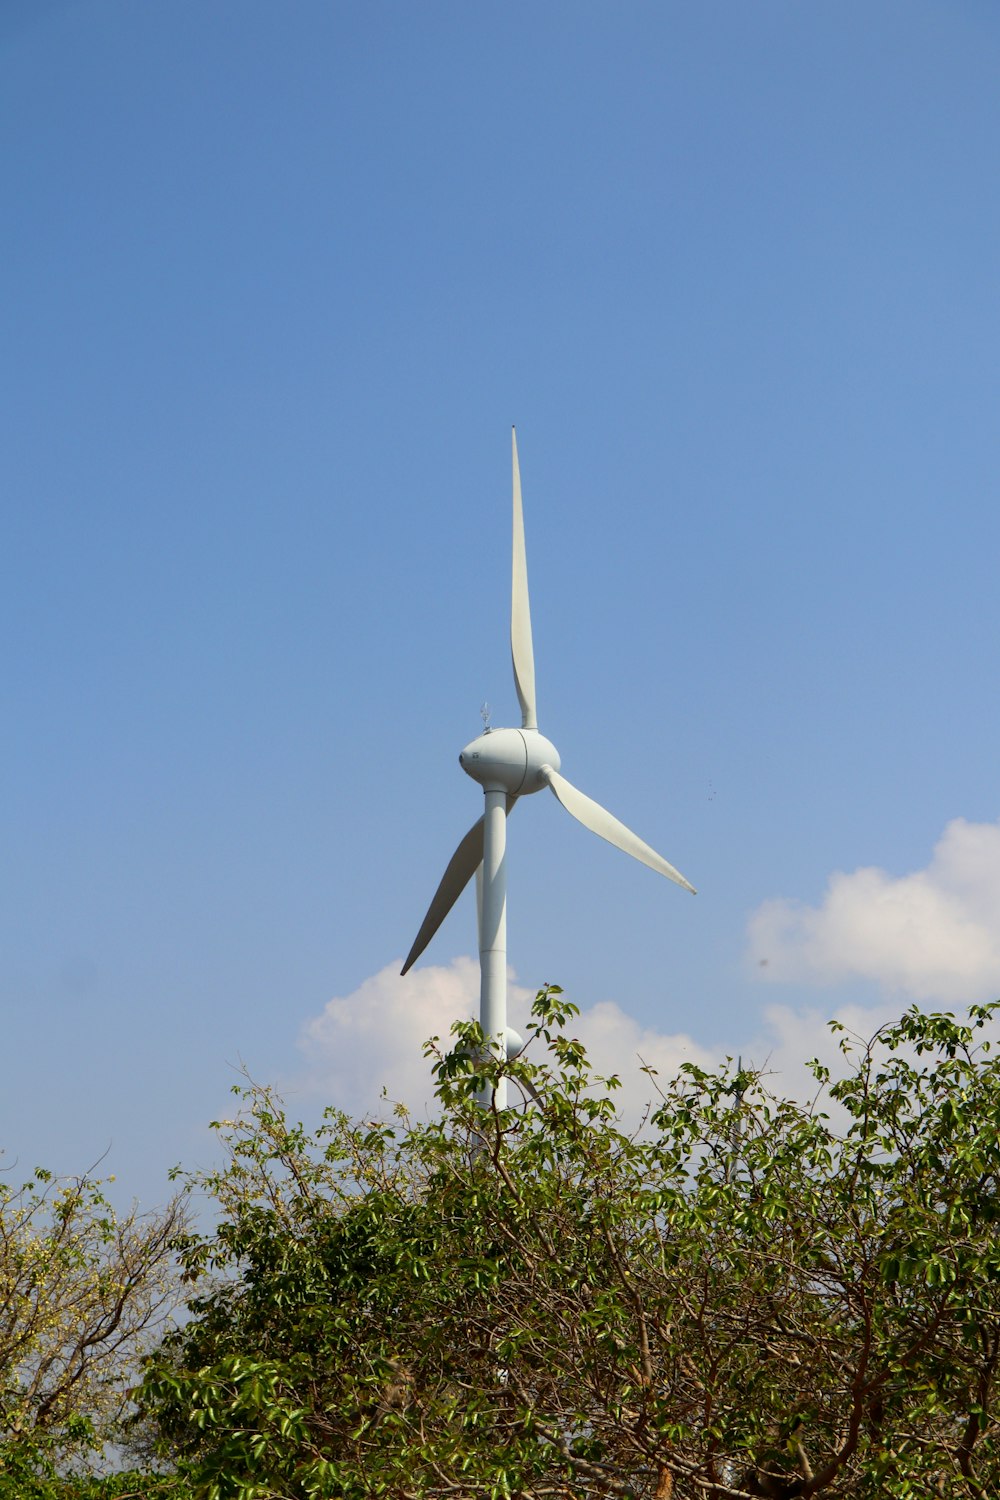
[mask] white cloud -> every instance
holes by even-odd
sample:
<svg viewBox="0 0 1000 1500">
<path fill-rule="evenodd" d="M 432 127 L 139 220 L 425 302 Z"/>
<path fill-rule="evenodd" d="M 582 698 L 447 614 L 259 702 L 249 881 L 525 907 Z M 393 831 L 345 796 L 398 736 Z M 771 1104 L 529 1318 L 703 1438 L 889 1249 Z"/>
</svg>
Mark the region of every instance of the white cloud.
<svg viewBox="0 0 1000 1500">
<path fill-rule="evenodd" d="M 453 1021 L 478 1013 L 479 965 L 474 959 L 461 956 L 448 965 L 418 967 L 402 979 L 397 962 L 364 981 L 351 995 L 330 1000 L 320 1015 L 305 1024 L 298 1043 L 306 1061 L 306 1078 L 296 1080 L 296 1089 L 304 1088 L 353 1114 L 377 1110 L 383 1087 L 392 1101 L 401 1100 L 417 1112 L 434 1100 L 430 1066 L 422 1054 L 422 1043 L 433 1034 L 447 1039 Z M 570 1032 L 583 1042 L 598 1072 L 620 1074 L 623 1086 L 619 1096 L 625 1117 L 634 1120 L 654 1091 L 641 1069 L 644 1063 L 668 1078 L 685 1059 L 709 1065 L 714 1055 L 683 1034 L 664 1034 L 643 1026 L 610 1000 L 589 1008 L 571 1023 Z M 508 1003 L 510 1023 L 524 1035 L 533 994 L 510 979 Z"/>
<path fill-rule="evenodd" d="M 448 1037 L 452 1023 L 478 1013 L 479 967 L 470 957 L 459 957 L 449 965 L 418 967 L 404 977 L 400 976 L 401 959 L 364 981 L 351 995 L 331 999 L 319 1015 L 305 1024 L 298 1044 L 307 1061 L 309 1090 L 323 1093 L 326 1101 L 354 1114 L 375 1108 L 384 1088 L 392 1101 L 401 1101 L 417 1111 L 434 1097 L 430 1067 L 422 1053 L 423 1043 L 432 1036 Z M 513 1026 L 524 1009 L 527 993 L 512 984 L 508 1000 Z"/>
<path fill-rule="evenodd" d="M 763 903 L 749 922 L 749 953 L 758 976 L 771 981 L 828 984 L 862 978 L 877 982 L 884 990 L 912 1000 L 957 1003 L 995 998 L 1000 992 L 1000 824 L 976 824 L 958 818 L 948 824 L 926 868 L 897 878 L 874 866 L 832 875 L 823 902 L 816 908 L 780 898 Z"/>
<path fill-rule="evenodd" d="M 926 868 L 897 878 L 876 867 L 832 875 L 824 901 L 816 908 L 782 899 L 763 903 L 749 923 L 749 950 L 755 973 L 766 980 L 827 985 L 867 979 L 883 987 L 883 1001 L 869 1006 L 834 1001 L 828 1009 L 770 1005 L 744 1035 L 718 1045 L 645 1026 L 610 999 L 593 1005 L 572 1022 L 571 1031 L 585 1043 L 596 1071 L 621 1075 L 620 1107 L 626 1122 L 635 1123 L 654 1090 L 639 1060 L 669 1079 L 684 1060 L 710 1067 L 737 1053 L 751 1066 L 767 1069 L 772 1090 L 805 1099 L 816 1090 L 804 1064 L 814 1054 L 839 1072 L 839 1048 L 826 1023 L 835 1018 L 857 1035 L 866 1038 L 913 1000 L 958 1005 L 1000 995 L 1000 824 L 975 824 L 959 818 L 948 824 Z M 449 964 L 420 967 L 401 978 L 396 963 L 367 979 L 350 995 L 334 998 L 302 1030 L 299 1044 L 306 1068 L 293 1085 L 355 1114 L 377 1111 L 382 1090 L 419 1113 L 433 1106 L 433 1082 L 421 1045 L 432 1034 L 447 1039 L 453 1021 L 478 1013 L 479 968 L 474 958 L 460 957 Z M 523 1033 L 532 995 L 510 978 L 510 1023 Z"/>
<path fill-rule="evenodd" d="M 394 963 L 363 982 L 351 995 L 336 998 L 303 1027 L 298 1043 L 305 1062 L 305 1072 L 281 1083 L 285 1097 L 306 1095 L 364 1118 L 386 1114 L 383 1088 L 391 1102 L 402 1101 L 417 1115 L 434 1112 L 433 1079 L 421 1046 L 431 1034 L 447 1039 L 453 1020 L 473 1015 L 478 1010 L 479 962 L 461 956 L 449 964 L 415 969 L 402 980 Z M 587 1008 L 569 1024 L 569 1032 L 583 1042 L 598 1074 L 618 1073 L 623 1085 L 614 1098 L 624 1127 L 637 1127 L 648 1104 L 657 1099 L 656 1087 L 641 1069 L 647 1064 L 665 1084 L 687 1060 L 710 1070 L 738 1054 L 749 1068 L 762 1070 L 770 1092 L 805 1102 L 816 1096 L 817 1086 L 805 1063 L 816 1056 L 837 1076 L 845 1070 L 837 1036 L 830 1032 L 828 1021 L 837 1019 L 855 1038 L 867 1039 L 883 1024 L 897 1019 L 902 1008 L 897 996 L 873 1007 L 851 1002 L 826 1010 L 773 1004 L 766 1007 L 755 1030 L 716 1046 L 706 1046 L 684 1033 L 665 1033 L 644 1025 L 611 1000 Z M 524 1034 L 532 993 L 511 981 L 509 994 L 511 1021 Z"/>
<path fill-rule="evenodd" d="M 831 1032 L 830 1021 L 839 1022 L 854 1041 L 867 1041 L 883 1025 L 897 1020 L 902 1012 L 898 1000 L 873 1006 L 850 1003 L 840 1005 L 831 1011 L 775 1004 L 765 1007 L 760 1031 L 742 1044 L 740 1050 L 744 1065 L 763 1073 L 765 1086 L 776 1095 L 807 1102 L 816 1096 L 818 1085 L 806 1064 L 815 1057 L 829 1069 L 835 1079 L 850 1071 L 841 1051 L 841 1040 L 844 1034 Z M 836 1115 L 828 1100 L 822 1106 Z"/>
<path fill-rule="evenodd" d="M 643 1026 L 613 1001 L 602 1001 L 585 1010 L 571 1023 L 571 1030 L 583 1043 L 596 1070 L 603 1075 L 614 1073 L 621 1077 L 622 1087 L 619 1097 L 623 1114 L 630 1119 L 648 1102 L 655 1092 L 642 1067 L 648 1066 L 664 1079 L 673 1077 L 682 1062 L 693 1062 L 704 1067 L 712 1066 L 718 1054 L 702 1046 L 685 1033 L 663 1033 Z"/>
</svg>

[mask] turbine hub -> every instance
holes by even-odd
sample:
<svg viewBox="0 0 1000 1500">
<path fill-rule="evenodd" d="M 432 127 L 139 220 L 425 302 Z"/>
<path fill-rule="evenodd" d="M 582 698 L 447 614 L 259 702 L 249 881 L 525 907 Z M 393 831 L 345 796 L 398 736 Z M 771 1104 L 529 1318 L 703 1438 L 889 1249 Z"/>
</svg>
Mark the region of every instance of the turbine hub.
<svg viewBox="0 0 1000 1500">
<path fill-rule="evenodd" d="M 558 771 L 561 763 L 559 755 L 553 744 L 536 730 L 507 728 L 488 731 L 467 745 L 459 757 L 460 764 L 469 776 L 489 790 L 502 790 L 511 795 L 527 795 L 540 789 L 545 783 L 540 773 L 543 765 Z"/>
</svg>

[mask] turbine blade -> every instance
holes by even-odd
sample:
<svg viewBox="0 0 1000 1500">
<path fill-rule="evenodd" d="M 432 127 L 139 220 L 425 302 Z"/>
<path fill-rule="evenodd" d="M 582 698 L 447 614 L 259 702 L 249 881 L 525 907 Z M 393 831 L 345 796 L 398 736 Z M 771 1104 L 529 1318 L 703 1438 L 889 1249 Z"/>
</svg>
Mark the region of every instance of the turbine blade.
<svg viewBox="0 0 1000 1500">
<path fill-rule="evenodd" d="M 561 775 L 548 767 L 544 767 L 541 773 L 558 800 L 569 813 L 586 827 L 629 855 L 675 882 L 694 894 L 696 890 L 673 866 L 605 809 L 577 789 Z"/>
<path fill-rule="evenodd" d="M 516 439 L 516 431 L 512 429 L 513 487 L 513 524 L 511 646 L 515 685 L 522 712 L 522 728 L 538 729 L 535 696 L 535 680 L 520 477 Z"/>
<path fill-rule="evenodd" d="M 440 882 L 402 969 L 400 973 L 404 976 L 423 952 L 482 863 L 484 842 L 484 819 L 482 816 L 464 836 L 452 857 Z M 508 815 L 516 800 L 516 796 L 508 796 L 506 811 Z"/>
</svg>

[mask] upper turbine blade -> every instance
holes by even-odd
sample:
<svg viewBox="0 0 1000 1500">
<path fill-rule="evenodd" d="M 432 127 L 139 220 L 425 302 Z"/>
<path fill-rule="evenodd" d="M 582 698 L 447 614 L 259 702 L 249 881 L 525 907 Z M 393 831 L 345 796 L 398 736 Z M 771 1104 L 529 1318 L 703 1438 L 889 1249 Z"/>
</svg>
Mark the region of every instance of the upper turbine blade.
<svg viewBox="0 0 1000 1500">
<path fill-rule="evenodd" d="M 515 685 L 522 712 L 522 728 L 537 729 L 534 664 L 528 588 L 521 488 L 516 438 L 516 431 L 512 429 L 513 483 L 513 532 L 511 646 Z"/>
<path fill-rule="evenodd" d="M 561 775 L 549 767 L 544 767 L 541 773 L 564 808 L 586 827 L 647 866 L 677 883 L 694 894 L 696 890 L 673 866 L 605 809 L 577 789 Z"/>
<path fill-rule="evenodd" d="M 440 882 L 400 974 L 405 975 L 426 948 L 483 860 L 484 836 L 484 819 L 482 816 L 464 836 L 452 857 Z M 508 795 L 506 811 L 508 815 L 517 797 Z"/>
</svg>

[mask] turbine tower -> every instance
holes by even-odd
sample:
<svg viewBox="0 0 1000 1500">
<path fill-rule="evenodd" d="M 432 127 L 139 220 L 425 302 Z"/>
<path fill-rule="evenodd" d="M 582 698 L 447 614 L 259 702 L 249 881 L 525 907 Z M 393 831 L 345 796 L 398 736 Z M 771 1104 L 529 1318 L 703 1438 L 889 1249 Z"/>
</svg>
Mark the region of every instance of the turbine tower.
<svg viewBox="0 0 1000 1500">
<path fill-rule="evenodd" d="M 694 894 L 696 890 L 672 865 L 600 805 L 582 793 L 560 774 L 561 759 L 554 745 L 538 731 L 521 488 L 516 439 L 512 429 L 513 487 L 513 536 L 511 646 L 515 686 L 522 714 L 522 728 L 487 728 L 458 755 L 461 767 L 485 789 L 485 812 L 460 842 L 446 869 L 401 971 L 404 976 L 423 952 L 470 880 L 476 875 L 481 978 L 480 1019 L 482 1030 L 498 1053 L 513 1056 L 520 1048 L 520 1038 L 507 1027 L 506 924 L 506 819 L 517 800 L 547 786 L 571 816 L 610 843 Z M 505 1086 L 502 1082 L 494 1094 L 497 1107 L 505 1106 Z"/>
</svg>

